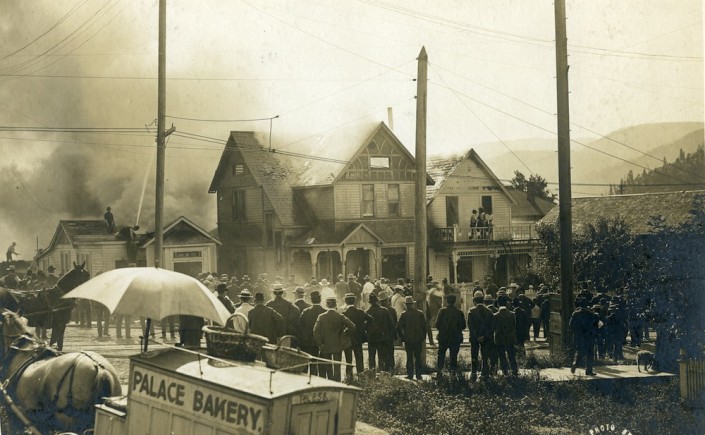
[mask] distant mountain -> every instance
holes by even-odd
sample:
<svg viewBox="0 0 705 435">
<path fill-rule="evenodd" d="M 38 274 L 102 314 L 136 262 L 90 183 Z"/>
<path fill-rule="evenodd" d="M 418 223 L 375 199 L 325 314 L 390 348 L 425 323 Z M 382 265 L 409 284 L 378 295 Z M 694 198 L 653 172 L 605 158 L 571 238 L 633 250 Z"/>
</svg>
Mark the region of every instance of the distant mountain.
<svg viewBox="0 0 705 435">
<path fill-rule="evenodd" d="M 663 158 L 670 162 L 677 158 L 681 149 L 687 153 L 696 151 L 698 145 L 703 143 L 703 123 L 684 122 L 682 123 L 657 123 L 637 125 L 612 132 L 604 138 L 594 139 L 574 138 L 571 146 L 572 182 L 579 184 L 618 184 L 620 179 L 631 169 L 634 173 L 641 173 L 643 169 L 627 162 L 633 162 L 651 169 L 661 166 Z M 558 182 L 557 150 L 557 141 L 550 139 L 511 140 L 504 143 L 535 173 L 539 174 L 550 182 Z M 518 170 L 528 176 L 530 173 L 509 150 L 489 157 L 483 156 L 483 150 L 507 149 L 502 143 L 490 143 L 472 146 L 501 180 L 510 180 L 514 175 L 514 171 Z M 606 195 L 610 189 L 606 186 L 573 186 L 574 196 L 599 195 Z M 548 184 L 553 193 L 558 191 L 556 184 Z M 624 145 L 654 156 L 653 158 L 628 148 Z"/>
</svg>

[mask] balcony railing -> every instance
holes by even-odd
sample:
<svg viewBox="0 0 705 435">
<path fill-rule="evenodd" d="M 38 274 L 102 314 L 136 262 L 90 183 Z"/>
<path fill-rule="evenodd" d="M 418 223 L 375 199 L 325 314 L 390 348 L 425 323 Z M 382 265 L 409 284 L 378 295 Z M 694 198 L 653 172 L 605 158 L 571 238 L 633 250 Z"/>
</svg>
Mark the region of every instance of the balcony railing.
<svg viewBox="0 0 705 435">
<path fill-rule="evenodd" d="M 526 224 L 524 225 L 483 227 L 465 228 L 461 228 L 457 226 L 451 227 L 438 228 L 434 229 L 434 240 L 438 242 L 446 242 L 448 243 L 466 241 L 477 241 L 481 242 L 492 241 L 529 241 L 537 238 L 534 224 Z"/>
</svg>

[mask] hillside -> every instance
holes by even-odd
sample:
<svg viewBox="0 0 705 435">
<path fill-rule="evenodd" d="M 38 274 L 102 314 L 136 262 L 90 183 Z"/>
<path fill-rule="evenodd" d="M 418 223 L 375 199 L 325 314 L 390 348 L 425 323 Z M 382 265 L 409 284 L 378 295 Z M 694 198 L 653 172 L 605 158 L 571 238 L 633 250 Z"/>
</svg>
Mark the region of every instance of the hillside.
<svg viewBox="0 0 705 435">
<path fill-rule="evenodd" d="M 603 153 L 608 153 L 620 158 L 650 168 L 661 166 L 663 158 L 670 162 L 677 158 L 681 149 L 688 153 L 694 152 L 703 141 L 703 123 L 666 123 L 644 124 L 618 130 L 606 135 L 610 139 L 604 138 L 594 140 L 579 138 L 575 139 L 571 147 L 572 177 L 573 184 L 618 184 L 620 177 L 624 177 L 630 169 L 635 173 L 641 173 L 642 168 Z M 558 170 L 557 163 L 556 141 L 547 139 L 529 139 L 521 141 L 507 141 L 507 145 L 533 172 L 541 175 L 550 182 L 549 189 L 557 191 Z M 528 175 L 526 168 L 500 143 L 474 145 L 473 147 L 502 181 L 511 179 L 516 169 Z M 572 194 L 579 196 L 608 194 L 608 186 L 574 186 Z M 655 159 L 621 145 L 619 143 L 653 155 Z M 488 158 L 484 157 L 499 149 L 506 151 Z"/>
<path fill-rule="evenodd" d="M 701 144 L 694 153 L 687 153 L 682 149 L 677 158 L 669 162 L 664 161 L 662 165 L 649 172 L 645 171 L 635 176 L 631 170 L 618 185 L 610 189 L 610 193 L 621 194 L 667 192 L 686 190 L 700 190 L 705 189 L 705 150 Z"/>
</svg>

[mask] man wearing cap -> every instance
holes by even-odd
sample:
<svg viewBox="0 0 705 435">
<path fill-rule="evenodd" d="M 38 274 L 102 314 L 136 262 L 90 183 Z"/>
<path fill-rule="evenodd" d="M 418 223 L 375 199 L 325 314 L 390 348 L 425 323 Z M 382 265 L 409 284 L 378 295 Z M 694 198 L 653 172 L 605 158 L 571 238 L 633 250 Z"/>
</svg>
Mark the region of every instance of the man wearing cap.
<svg viewBox="0 0 705 435">
<path fill-rule="evenodd" d="M 575 350 L 576 352 L 575 359 L 571 365 L 571 373 L 575 373 L 576 367 L 582 365 L 583 358 L 587 359 L 585 375 L 594 375 L 593 369 L 594 359 L 594 345 L 597 333 L 599 319 L 598 315 L 592 312 L 581 303 L 573 313 L 569 322 L 569 326 L 573 333 Z M 588 303 L 586 299 L 585 303 Z"/>
<path fill-rule="evenodd" d="M 446 306 L 440 309 L 437 316 L 435 326 L 438 331 L 438 344 L 439 344 L 437 360 L 438 374 L 444 367 L 446 350 L 450 350 L 449 367 L 452 370 L 456 370 L 458 366 L 458 355 L 463 338 L 463 331 L 466 327 L 465 317 L 462 311 L 455 306 L 456 298 L 456 294 L 449 294 L 445 296 Z"/>
<path fill-rule="evenodd" d="M 284 329 L 284 318 L 276 311 L 272 308 L 265 305 L 265 298 L 263 292 L 256 292 L 254 298 L 255 306 L 248 312 L 248 319 L 251 333 L 267 337 L 270 343 L 276 344 L 279 337 L 283 335 Z"/>
<path fill-rule="evenodd" d="M 326 311 L 320 304 L 321 300 L 320 292 L 314 289 L 310 294 L 312 305 L 302 311 L 299 320 L 300 328 L 297 336 L 299 340 L 299 345 L 301 350 L 315 357 L 319 357 L 319 349 L 314 338 L 313 331 L 318 316 Z M 318 364 L 310 364 L 311 375 L 318 375 Z"/>
<path fill-rule="evenodd" d="M 391 298 L 390 302 L 391 306 L 398 314 L 402 313 L 405 309 L 405 301 L 404 288 L 402 284 L 397 284 L 394 288 L 394 292 Z"/>
<path fill-rule="evenodd" d="M 307 308 L 312 305 L 305 301 L 306 292 L 304 288 L 300 286 L 297 286 L 294 291 L 294 297 L 295 299 L 293 303 L 300 311 L 301 313 Z"/>
<path fill-rule="evenodd" d="M 272 308 L 281 315 L 284 320 L 283 330 L 285 335 L 290 335 L 297 336 L 299 327 L 298 320 L 301 313 L 299 309 L 292 303 L 283 298 L 284 289 L 282 283 L 275 283 L 273 286 L 274 299 L 267 303 L 268 307 Z"/>
<path fill-rule="evenodd" d="M 54 273 L 56 269 L 53 265 L 50 265 L 47 270 L 46 281 L 46 288 L 50 288 L 54 287 L 57 283 L 59 279 L 59 277 Z"/>
<path fill-rule="evenodd" d="M 516 358 L 515 346 L 517 343 L 515 314 L 508 309 L 509 300 L 505 299 L 500 301 L 498 297 L 498 312 L 494 314 L 494 341 L 499 357 L 501 368 L 505 376 L 509 375 L 518 376 L 518 370 Z M 507 359 L 509 360 L 509 366 L 508 368 Z M 511 368 L 511 372 L 507 369 Z"/>
<path fill-rule="evenodd" d="M 372 292 L 369 296 L 370 306 L 366 312 L 373 319 L 367 325 L 368 348 L 369 368 L 373 370 L 377 368 L 376 361 L 377 354 L 379 357 L 379 369 L 382 371 L 391 371 L 393 367 L 387 367 L 387 361 L 384 357 L 384 347 L 391 340 L 393 349 L 393 340 L 396 336 L 395 327 L 395 323 L 389 310 L 379 305 L 379 300 L 377 295 Z"/>
<path fill-rule="evenodd" d="M 336 311 L 337 301 L 336 296 L 331 296 L 326 299 L 326 311 L 319 315 L 314 325 L 313 332 L 314 338 L 319 348 L 321 358 L 339 362 L 341 359 L 342 351 L 350 347 L 351 341 L 348 334 L 354 333 L 356 326 L 351 320 Z M 340 365 L 335 363 L 322 364 L 319 371 L 322 377 L 340 382 L 341 380 Z"/>
<path fill-rule="evenodd" d="M 470 334 L 471 354 L 472 366 L 471 381 L 475 381 L 480 364 L 477 357 L 481 354 L 482 359 L 481 374 L 483 378 L 487 378 L 490 373 L 490 356 L 493 339 L 493 330 L 494 318 L 492 312 L 486 305 L 486 300 L 484 295 L 480 291 L 476 291 L 473 296 L 474 306 L 468 311 L 467 322 Z M 491 304 L 491 294 L 489 299 Z"/>
<path fill-rule="evenodd" d="M 344 350 L 346 363 L 352 363 L 353 354 L 354 355 L 356 370 L 358 375 L 364 371 L 364 364 L 363 359 L 362 344 L 367 342 L 367 325 L 375 320 L 370 315 L 356 306 L 356 295 L 352 293 L 348 293 L 344 295 L 346 305 L 343 315 L 352 321 L 355 325 L 355 332 L 351 336 L 351 346 Z M 353 372 L 351 366 L 346 366 L 346 375 L 347 379 L 352 379 Z"/>
<path fill-rule="evenodd" d="M 355 305 L 358 309 L 362 307 L 362 285 L 358 283 L 354 275 L 352 273 L 347 275 L 348 281 L 347 283 L 349 288 L 349 292 L 355 295 Z"/>
<path fill-rule="evenodd" d="M 9 289 L 15 289 L 19 288 L 21 280 L 16 274 L 16 269 L 14 265 L 10 265 L 6 270 L 7 274 L 2 278 L 2 287 Z"/>
<path fill-rule="evenodd" d="M 218 299 L 228 311 L 231 315 L 235 311 L 235 307 L 233 301 L 228 297 L 227 292 L 228 289 L 226 283 L 221 283 L 216 287 L 217 295 Z"/>
<path fill-rule="evenodd" d="M 415 374 L 417 380 L 421 380 L 423 368 L 421 358 L 422 344 L 426 338 L 427 332 L 426 318 L 422 312 L 416 308 L 416 301 L 410 296 L 405 298 L 406 309 L 400 316 L 397 326 L 397 332 L 399 336 L 404 343 L 406 352 L 406 363 L 407 379 L 413 379 Z"/>
</svg>

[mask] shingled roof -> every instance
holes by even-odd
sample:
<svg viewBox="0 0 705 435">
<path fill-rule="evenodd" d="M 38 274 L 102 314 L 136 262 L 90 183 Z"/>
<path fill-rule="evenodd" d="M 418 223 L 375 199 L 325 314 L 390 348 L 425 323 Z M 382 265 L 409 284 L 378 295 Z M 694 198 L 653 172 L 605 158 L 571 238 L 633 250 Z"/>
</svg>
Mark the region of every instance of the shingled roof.
<svg viewBox="0 0 705 435">
<path fill-rule="evenodd" d="M 210 194 L 217 191 L 217 184 L 227 169 L 229 153 L 236 149 L 240 152 L 245 163 L 258 185 L 262 187 L 283 226 L 295 225 L 291 184 L 297 177 L 297 173 L 285 156 L 270 152 L 262 147 L 254 131 L 232 131 L 222 155 L 209 189 Z"/>
<path fill-rule="evenodd" d="M 513 187 L 507 187 L 507 190 L 516 202 L 511 211 L 513 219 L 518 218 L 529 220 L 539 220 L 552 210 L 556 205 L 555 203 L 544 198 L 536 197 L 530 200 L 526 192 L 517 189 Z"/>
<path fill-rule="evenodd" d="M 630 227 L 633 234 L 646 234 L 650 232 L 649 219 L 656 216 L 663 216 L 666 225 L 673 226 L 686 222 L 691 218 L 690 212 L 695 205 L 696 197 L 705 200 L 705 190 L 694 191 L 670 192 L 607 196 L 572 198 L 572 217 L 574 230 L 590 223 L 595 223 L 599 217 L 621 217 Z M 559 207 L 555 207 L 544 217 L 543 222 L 555 222 L 558 218 Z"/>
<path fill-rule="evenodd" d="M 56 230 L 48 247 L 36 255 L 35 259 L 39 259 L 47 255 L 53 251 L 57 244 L 66 243 L 74 247 L 78 244 L 83 243 L 117 242 L 124 243 L 116 233 L 109 233 L 104 220 L 60 220 Z"/>
</svg>

